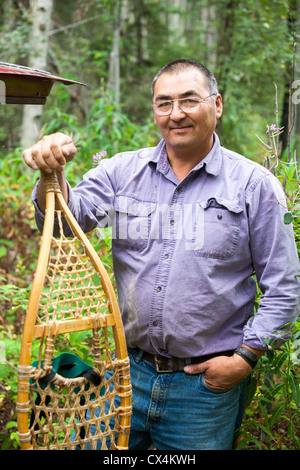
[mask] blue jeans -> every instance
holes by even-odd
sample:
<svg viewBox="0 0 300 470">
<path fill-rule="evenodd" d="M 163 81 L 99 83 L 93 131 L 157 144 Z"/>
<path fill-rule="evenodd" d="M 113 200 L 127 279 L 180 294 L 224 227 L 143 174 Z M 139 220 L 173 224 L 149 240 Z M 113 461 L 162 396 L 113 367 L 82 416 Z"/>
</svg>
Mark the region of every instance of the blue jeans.
<svg viewBox="0 0 300 470">
<path fill-rule="evenodd" d="M 184 372 L 162 373 L 157 373 L 155 365 L 142 359 L 142 352 L 138 352 L 129 349 L 130 367 L 132 390 L 132 409 L 131 426 L 129 442 L 129 450 L 147 450 L 152 442 L 157 450 L 232 450 L 235 434 L 241 424 L 243 418 L 245 405 L 247 378 L 231 390 L 224 392 L 220 392 L 211 389 L 204 383 L 204 374 L 189 375 Z M 93 424 L 90 431 L 91 435 L 95 435 L 95 427 Z M 98 440 L 97 449 L 101 450 L 101 444 Z M 109 438 L 106 445 L 110 447 Z M 89 412 L 85 418 L 89 420 Z M 108 376 L 113 372 L 107 371 Z M 91 447 L 87 445 L 87 450 Z"/>
<path fill-rule="evenodd" d="M 129 350 L 131 366 L 131 380 L 133 388 L 132 404 L 133 408 L 129 446 L 130 450 L 147 450 L 152 442 L 157 450 L 231 450 L 233 445 L 235 431 L 240 427 L 244 413 L 247 378 L 228 392 L 219 392 L 211 389 L 204 383 L 204 374 L 189 375 L 184 372 L 164 373 L 157 373 L 154 365 L 142 359 L 142 353 Z"/>
</svg>

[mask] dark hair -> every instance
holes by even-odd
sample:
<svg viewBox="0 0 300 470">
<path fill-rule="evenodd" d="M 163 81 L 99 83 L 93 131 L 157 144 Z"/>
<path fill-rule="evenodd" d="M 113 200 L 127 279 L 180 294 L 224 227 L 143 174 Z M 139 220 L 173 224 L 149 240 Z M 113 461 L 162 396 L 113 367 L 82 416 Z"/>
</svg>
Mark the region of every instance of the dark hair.
<svg viewBox="0 0 300 470">
<path fill-rule="evenodd" d="M 162 68 L 156 75 L 153 80 L 151 88 L 153 97 L 155 85 L 159 77 L 164 73 L 177 73 L 185 70 L 191 68 L 196 68 L 205 76 L 210 93 L 218 93 L 218 88 L 217 81 L 213 74 L 203 65 L 195 61 L 190 60 L 186 59 L 179 59 L 169 63 Z"/>
</svg>

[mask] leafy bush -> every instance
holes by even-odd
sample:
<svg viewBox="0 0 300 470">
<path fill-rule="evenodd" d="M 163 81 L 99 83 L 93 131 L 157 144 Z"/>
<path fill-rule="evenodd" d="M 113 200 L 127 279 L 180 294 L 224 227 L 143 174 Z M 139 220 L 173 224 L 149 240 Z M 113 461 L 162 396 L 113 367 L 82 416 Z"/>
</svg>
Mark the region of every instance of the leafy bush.
<svg viewBox="0 0 300 470">
<path fill-rule="evenodd" d="M 291 338 L 279 350 L 268 350 L 261 359 L 248 388 L 247 405 L 245 419 L 237 449 L 261 449 L 300 450 L 299 434 L 297 434 L 299 423 L 300 389 L 299 385 L 300 371 L 300 316 L 293 329 Z M 260 139 L 265 152 L 266 166 L 277 176 L 286 192 L 288 212 L 285 214 L 284 223 L 293 225 L 298 252 L 300 256 L 300 185 L 298 165 L 296 159 L 292 160 L 285 155 L 284 159 L 279 159 L 278 142 L 278 137 L 281 131 L 276 125 L 267 126 L 268 143 Z M 258 307 L 259 299 L 261 294 L 258 289 L 256 305 Z"/>
<path fill-rule="evenodd" d="M 144 147 L 156 145 L 160 138 L 152 118 L 147 121 L 145 125 L 140 125 L 131 121 L 129 117 L 116 107 L 112 94 L 103 91 L 100 97 L 96 95 L 92 106 L 88 114 L 84 128 L 82 128 L 76 117 L 65 113 L 59 109 L 51 109 L 43 115 L 44 129 L 44 134 L 49 134 L 60 131 L 73 136 L 77 142 L 78 150 L 76 158 L 66 167 L 66 174 L 71 185 L 76 184 L 82 179 L 82 175 L 92 167 L 92 156 L 99 152 L 106 151 L 109 158 L 118 152 L 137 149 Z"/>
</svg>

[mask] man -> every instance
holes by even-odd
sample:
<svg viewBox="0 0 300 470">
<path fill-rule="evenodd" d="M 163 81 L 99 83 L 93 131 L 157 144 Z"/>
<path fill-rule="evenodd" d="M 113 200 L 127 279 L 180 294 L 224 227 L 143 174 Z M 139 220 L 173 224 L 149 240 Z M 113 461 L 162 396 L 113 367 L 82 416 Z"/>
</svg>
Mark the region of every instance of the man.
<svg viewBox="0 0 300 470">
<path fill-rule="evenodd" d="M 42 226 L 45 206 L 43 172 L 57 171 L 64 195 L 80 225 L 87 232 L 98 226 L 113 225 L 113 245 L 114 267 L 120 304 L 131 362 L 131 377 L 133 388 L 133 413 L 129 449 L 147 449 L 151 442 L 159 449 L 217 450 L 232 449 L 235 431 L 240 425 L 243 414 L 246 382 L 256 362 L 268 347 L 277 347 L 289 337 L 292 323 L 296 320 L 299 288 L 296 276 L 299 271 L 296 247 L 291 226 L 283 223 L 285 209 L 283 191 L 274 176 L 261 166 L 220 146 L 215 130 L 217 120 L 222 116 L 222 101 L 214 76 L 203 66 L 195 62 L 180 60 L 166 65 L 153 80 L 153 106 L 155 122 L 163 138 L 157 147 L 128 152 L 103 160 L 97 168 L 90 171 L 73 191 L 64 178 L 64 164 L 75 156 L 76 149 L 70 138 L 62 134 L 49 135 L 23 153 L 25 162 L 33 169 L 42 169 L 41 178 L 33 195 L 38 226 Z M 253 278 L 254 272 L 263 294 L 258 312 L 253 316 L 256 284 Z"/>
</svg>

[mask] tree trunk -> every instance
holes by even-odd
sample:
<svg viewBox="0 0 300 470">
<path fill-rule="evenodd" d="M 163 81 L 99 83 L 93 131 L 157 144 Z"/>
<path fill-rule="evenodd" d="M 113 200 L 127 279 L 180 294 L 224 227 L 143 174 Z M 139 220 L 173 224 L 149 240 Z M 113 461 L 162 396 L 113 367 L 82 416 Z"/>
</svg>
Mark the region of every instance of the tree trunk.
<svg viewBox="0 0 300 470">
<path fill-rule="evenodd" d="M 109 74 L 109 81 L 108 86 L 109 90 L 113 93 L 116 107 L 116 112 L 113 120 L 114 126 L 118 126 L 118 120 L 117 113 L 120 109 L 120 93 L 121 95 L 120 86 L 120 38 L 128 16 L 128 0 L 115 0 L 114 19 L 114 29 L 113 42 L 111 51 L 110 55 Z M 114 148 L 115 152 L 118 152 L 118 142 L 114 142 Z"/>
<path fill-rule="evenodd" d="M 115 102 L 118 108 L 120 104 L 120 62 L 119 51 L 120 29 L 120 14 L 119 10 L 120 8 L 120 4 L 119 0 L 116 0 L 115 4 L 114 17 L 114 27 L 113 42 L 111 51 L 110 55 L 109 78 L 109 89 L 114 95 Z"/>
<path fill-rule="evenodd" d="M 296 45 L 295 56 L 295 68 L 294 75 L 295 81 L 294 86 L 296 87 L 292 89 L 292 93 L 296 93 L 292 96 L 292 100 L 295 110 L 295 119 L 294 126 L 292 130 L 292 136 L 291 134 L 292 141 L 295 140 L 295 147 L 297 150 L 297 160 L 300 169 L 300 114 L 299 91 L 300 69 L 300 39 Z M 297 5 L 297 16 L 295 22 L 295 32 L 296 38 L 300 38 L 300 3 L 298 0 Z"/>
<path fill-rule="evenodd" d="M 233 44 L 233 34 L 235 23 L 237 9 L 241 0 L 229 0 L 222 10 L 217 13 L 219 21 L 218 29 L 219 29 L 217 49 L 217 66 L 218 78 L 221 92 L 224 98 L 226 91 L 226 85 L 228 80 L 231 80 L 231 60 Z"/>
<path fill-rule="evenodd" d="M 135 0 L 133 4 L 135 21 L 136 37 L 136 63 L 140 69 L 143 67 L 145 62 L 149 60 L 149 54 L 147 42 L 148 31 L 147 30 L 147 22 L 145 16 L 145 9 L 144 0 Z"/>
<path fill-rule="evenodd" d="M 204 65 L 214 73 L 217 63 L 217 42 L 216 19 L 216 7 L 207 0 L 202 8 L 201 15 L 202 19 L 203 31 L 201 37 L 202 41 L 205 46 L 205 61 Z"/>
<path fill-rule="evenodd" d="M 289 7 L 290 8 L 287 25 L 289 34 L 291 38 L 293 50 L 293 60 L 289 57 L 286 64 L 286 79 L 284 93 L 280 127 L 283 127 L 283 131 L 280 136 L 281 150 L 281 157 L 286 150 L 288 151 L 288 160 L 294 157 L 290 153 L 295 145 L 295 149 L 299 144 L 300 118 L 297 104 L 295 101 L 293 94 L 294 93 L 293 84 L 295 80 L 299 75 L 300 69 L 300 65 L 299 60 L 300 56 L 299 47 L 296 47 L 296 39 L 300 31 L 300 6 L 295 1 L 291 1 Z"/>
<path fill-rule="evenodd" d="M 113 42 L 111 51 L 110 55 L 109 74 L 109 84 L 108 82 L 109 89 L 114 95 L 116 106 L 118 109 L 120 105 L 120 41 L 121 34 L 128 16 L 128 0 L 115 0 L 114 19 L 114 27 Z"/>
<path fill-rule="evenodd" d="M 169 38 L 170 43 L 175 43 L 180 46 L 184 46 L 186 42 L 185 29 L 186 24 L 185 21 L 185 15 L 187 8 L 187 0 L 173 0 L 169 1 L 169 7 L 176 11 L 169 13 L 168 24 L 169 22 L 168 28 L 170 33 Z"/>
<path fill-rule="evenodd" d="M 31 55 L 29 59 L 28 66 L 38 69 L 43 70 L 47 69 L 48 38 L 48 34 L 51 24 L 51 17 L 53 5 L 53 0 L 31 0 L 30 5 L 32 13 L 32 29 L 30 37 Z M 39 135 L 41 117 L 42 115 L 42 105 L 25 105 L 24 107 L 21 134 L 21 143 L 22 147 L 27 147 L 35 143 Z"/>
</svg>

